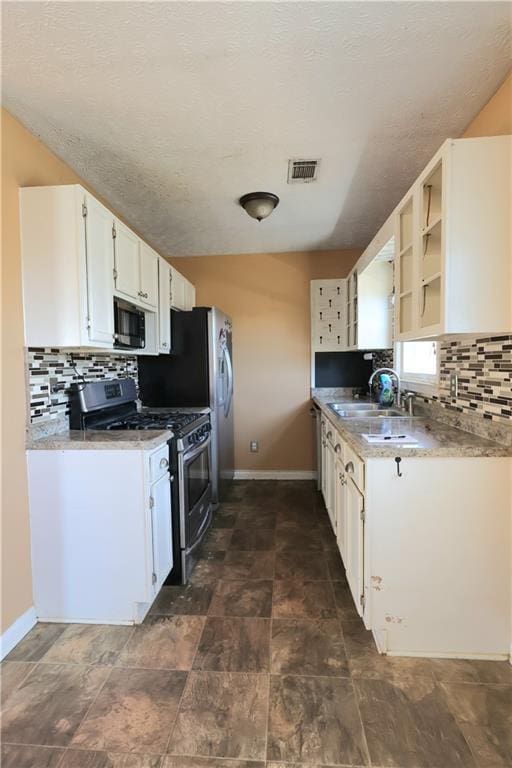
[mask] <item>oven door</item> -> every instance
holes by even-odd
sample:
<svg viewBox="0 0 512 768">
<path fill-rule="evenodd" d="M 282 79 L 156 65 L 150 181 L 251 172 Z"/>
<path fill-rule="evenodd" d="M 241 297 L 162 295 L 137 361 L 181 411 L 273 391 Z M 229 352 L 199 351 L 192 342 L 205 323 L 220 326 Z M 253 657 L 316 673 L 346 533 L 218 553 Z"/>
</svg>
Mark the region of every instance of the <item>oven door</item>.
<svg viewBox="0 0 512 768">
<path fill-rule="evenodd" d="M 203 535 L 210 519 L 209 513 L 211 500 L 211 473 L 210 450 L 211 437 L 209 436 L 201 444 L 179 454 L 178 461 L 180 509 L 180 541 L 182 549 L 190 550 Z"/>
</svg>

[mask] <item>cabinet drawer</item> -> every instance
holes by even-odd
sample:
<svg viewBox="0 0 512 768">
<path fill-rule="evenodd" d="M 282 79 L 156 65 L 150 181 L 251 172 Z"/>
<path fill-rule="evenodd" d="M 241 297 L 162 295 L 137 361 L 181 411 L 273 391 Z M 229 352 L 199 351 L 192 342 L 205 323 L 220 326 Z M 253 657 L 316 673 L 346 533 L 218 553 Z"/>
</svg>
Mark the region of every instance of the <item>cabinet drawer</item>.
<svg viewBox="0 0 512 768">
<path fill-rule="evenodd" d="M 364 492 L 364 460 L 363 462 L 346 443 L 344 446 L 344 455 L 345 471 L 352 479 L 361 492 Z"/>
<path fill-rule="evenodd" d="M 150 455 L 149 459 L 150 479 L 151 484 L 169 470 L 169 446 L 166 444 Z"/>
</svg>

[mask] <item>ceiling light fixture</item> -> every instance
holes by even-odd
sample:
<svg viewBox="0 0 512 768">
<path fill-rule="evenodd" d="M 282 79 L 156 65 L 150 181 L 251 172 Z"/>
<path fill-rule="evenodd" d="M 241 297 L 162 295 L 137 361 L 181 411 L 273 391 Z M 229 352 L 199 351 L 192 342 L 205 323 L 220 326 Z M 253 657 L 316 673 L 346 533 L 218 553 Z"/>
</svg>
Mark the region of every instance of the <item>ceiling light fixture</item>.
<svg viewBox="0 0 512 768">
<path fill-rule="evenodd" d="M 243 195 L 239 200 L 239 203 L 251 217 L 257 219 L 259 222 L 270 215 L 279 203 L 279 197 L 272 193 L 264 192 L 254 192 Z"/>
</svg>

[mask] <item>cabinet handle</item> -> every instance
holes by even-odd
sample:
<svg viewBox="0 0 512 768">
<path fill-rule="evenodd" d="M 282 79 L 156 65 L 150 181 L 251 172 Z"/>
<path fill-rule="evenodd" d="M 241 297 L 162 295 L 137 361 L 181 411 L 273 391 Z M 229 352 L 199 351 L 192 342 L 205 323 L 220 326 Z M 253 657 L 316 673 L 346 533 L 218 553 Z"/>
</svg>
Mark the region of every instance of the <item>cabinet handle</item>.
<svg viewBox="0 0 512 768">
<path fill-rule="evenodd" d="M 349 474 L 353 474 L 354 472 L 354 465 L 352 461 L 349 461 L 345 466 L 345 471 Z"/>
<path fill-rule="evenodd" d="M 137 296 L 142 297 L 142 295 L 143 295 L 141 291 L 139 289 L 138 294 L 139 295 Z"/>
<path fill-rule="evenodd" d="M 166 468 L 169 466 L 169 462 L 167 458 L 162 458 L 160 461 L 160 468 Z"/>
<path fill-rule="evenodd" d="M 334 449 L 337 454 L 341 453 L 341 446 L 338 442 L 338 444 L 336 444 L 335 449 Z"/>
</svg>

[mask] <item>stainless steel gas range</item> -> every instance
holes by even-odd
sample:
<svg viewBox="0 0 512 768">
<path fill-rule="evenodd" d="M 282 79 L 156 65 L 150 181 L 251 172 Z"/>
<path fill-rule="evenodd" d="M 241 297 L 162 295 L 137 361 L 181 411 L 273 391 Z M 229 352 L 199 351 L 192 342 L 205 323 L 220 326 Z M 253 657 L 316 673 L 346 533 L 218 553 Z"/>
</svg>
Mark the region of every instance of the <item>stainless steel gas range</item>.
<svg viewBox="0 0 512 768">
<path fill-rule="evenodd" d="M 172 435 L 169 441 L 169 457 L 171 484 L 174 566 L 166 583 L 186 583 L 194 567 L 202 540 L 211 523 L 212 516 L 211 499 L 212 488 L 211 467 L 211 424 L 209 414 L 189 409 L 185 411 L 166 409 L 138 411 L 137 406 L 137 395 L 135 381 L 130 378 L 106 381 L 84 382 L 72 384 L 70 419 L 71 429 L 94 430 L 170 430 Z"/>
</svg>

